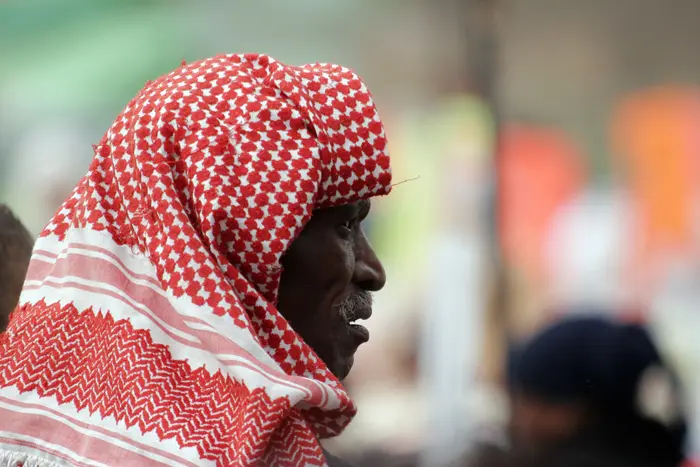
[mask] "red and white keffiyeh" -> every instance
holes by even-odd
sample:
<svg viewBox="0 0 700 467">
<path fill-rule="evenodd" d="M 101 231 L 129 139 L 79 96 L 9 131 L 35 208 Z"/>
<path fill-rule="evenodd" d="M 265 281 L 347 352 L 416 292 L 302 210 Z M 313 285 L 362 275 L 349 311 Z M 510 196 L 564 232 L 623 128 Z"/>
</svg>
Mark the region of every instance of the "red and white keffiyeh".
<svg viewBox="0 0 700 467">
<path fill-rule="evenodd" d="M 317 208 L 353 202 L 390 192 L 391 177 L 383 127 L 367 88 L 353 72 L 336 65 L 287 66 L 263 55 L 224 55 L 186 65 L 146 85 L 119 116 L 97 146 L 90 170 L 38 239 L 20 302 L 7 332 L 0 337 L 0 466 L 297 466 L 326 464 L 318 440 L 339 434 L 352 418 L 356 409 L 341 385 L 275 308 L 283 254 Z"/>
</svg>

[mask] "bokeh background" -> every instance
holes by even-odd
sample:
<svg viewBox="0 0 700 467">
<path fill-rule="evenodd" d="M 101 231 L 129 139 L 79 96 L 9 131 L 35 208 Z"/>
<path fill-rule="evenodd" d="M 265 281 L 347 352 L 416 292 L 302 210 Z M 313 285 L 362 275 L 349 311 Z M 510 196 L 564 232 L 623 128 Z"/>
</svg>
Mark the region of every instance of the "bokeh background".
<svg viewBox="0 0 700 467">
<path fill-rule="evenodd" d="M 387 270 L 390 282 L 379 295 L 370 327 L 374 339 L 361 350 L 347 384 L 361 409 L 355 423 L 330 446 L 341 453 L 380 447 L 397 452 L 426 448 L 428 458 L 472 438 L 496 436 L 506 414 L 502 388 L 503 359 L 507 345 L 562 314 L 598 310 L 649 323 L 683 376 L 695 427 L 700 423 L 700 187 L 700 3 L 695 0 L 315 0 L 238 2 L 221 0 L 11 0 L 0 3 L 0 200 L 8 203 L 36 234 L 88 167 L 93 144 L 145 82 L 190 61 L 219 53 L 260 51 L 292 64 L 329 61 L 352 67 L 363 76 L 374 93 L 388 130 L 397 185 L 392 195 L 377 202 L 367 228 Z M 693 431 L 691 451 L 700 451 L 698 430 Z"/>
</svg>

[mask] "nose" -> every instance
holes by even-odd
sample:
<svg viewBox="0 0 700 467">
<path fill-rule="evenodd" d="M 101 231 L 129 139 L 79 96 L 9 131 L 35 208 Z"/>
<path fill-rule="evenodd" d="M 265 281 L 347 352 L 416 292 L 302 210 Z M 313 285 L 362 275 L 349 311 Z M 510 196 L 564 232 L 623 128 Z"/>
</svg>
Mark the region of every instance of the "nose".
<svg viewBox="0 0 700 467">
<path fill-rule="evenodd" d="M 375 292 L 380 290 L 386 285 L 386 274 L 382 264 L 363 232 L 356 246 L 355 259 L 355 267 L 353 277 L 353 282 L 358 286 L 364 290 Z"/>
</svg>

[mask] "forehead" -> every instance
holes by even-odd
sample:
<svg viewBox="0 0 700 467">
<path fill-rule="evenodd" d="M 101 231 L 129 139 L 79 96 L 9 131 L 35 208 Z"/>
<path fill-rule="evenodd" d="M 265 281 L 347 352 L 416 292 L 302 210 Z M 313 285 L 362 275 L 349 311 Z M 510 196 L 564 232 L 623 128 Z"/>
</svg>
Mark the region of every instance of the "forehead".
<svg viewBox="0 0 700 467">
<path fill-rule="evenodd" d="M 367 199 L 368 200 L 361 200 L 356 203 L 355 204 L 357 208 L 361 213 L 364 212 L 369 212 L 371 208 L 371 201 Z"/>
</svg>

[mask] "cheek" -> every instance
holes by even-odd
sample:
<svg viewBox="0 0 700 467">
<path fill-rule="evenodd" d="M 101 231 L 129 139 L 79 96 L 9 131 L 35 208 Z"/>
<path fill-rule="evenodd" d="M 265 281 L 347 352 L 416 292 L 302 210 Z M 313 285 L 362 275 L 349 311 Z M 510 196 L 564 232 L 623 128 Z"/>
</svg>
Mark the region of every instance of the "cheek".
<svg viewBox="0 0 700 467">
<path fill-rule="evenodd" d="M 523 404 L 516 403 L 511 408 L 511 416 L 510 420 L 511 428 L 515 436 L 525 439 L 531 437 L 536 428 L 536 424 L 538 419 L 538 413 L 533 407 Z"/>
<path fill-rule="evenodd" d="M 309 241 L 313 244 L 307 249 L 307 253 L 304 259 L 309 276 L 314 278 L 314 281 L 323 283 L 327 286 L 331 286 L 332 284 L 352 275 L 354 264 L 354 257 L 353 253 L 352 242 L 343 239 L 338 235 L 331 232 L 324 232 L 324 235 L 320 235 Z"/>
<path fill-rule="evenodd" d="M 355 263 L 355 258 L 353 253 L 353 249 L 350 243 L 335 246 L 333 253 L 329 254 L 328 283 L 329 287 L 333 288 L 344 287 L 348 285 L 352 279 Z"/>
<path fill-rule="evenodd" d="M 355 263 L 352 244 L 339 238 L 329 235 L 306 239 L 294 253 L 291 264 L 285 266 L 284 280 L 286 274 L 296 286 L 295 291 L 301 293 L 307 303 L 312 300 L 319 304 L 326 304 L 343 291 L 352 280 Z"/>
<path fill-rule="evenodd" d="M 577 411 L 568 407 L 553 407 L 534 404 L 522 404 L 515 407 L 512 418 L 512 427 L 516 435 L 522 439 L 539 442 L 543 442 L 554 441 L 558 439 L 564 439 L 572 435 L 579 427 L 579 419 Z"/>
<path fill-rule="evenodd" d="M 354 266 L 354 257 L 351 249 L 335 245 L 334 247 L 325 250 L 321 260 L 317 260 L 317 263 L 323 263 L 323 267 L 317 267 L 314 272 L 314 282 L 319 293 L 318 298 L 321 306 L 321 310 L 328 310 L 331 306 L 338 298 L 343 296 L 344 292 L 352 281 Z"/>
</svg>

